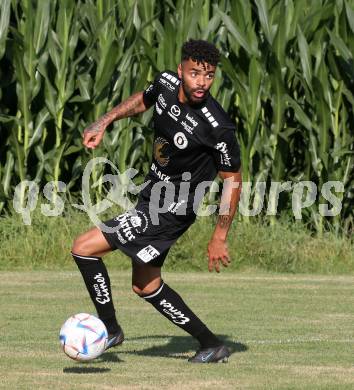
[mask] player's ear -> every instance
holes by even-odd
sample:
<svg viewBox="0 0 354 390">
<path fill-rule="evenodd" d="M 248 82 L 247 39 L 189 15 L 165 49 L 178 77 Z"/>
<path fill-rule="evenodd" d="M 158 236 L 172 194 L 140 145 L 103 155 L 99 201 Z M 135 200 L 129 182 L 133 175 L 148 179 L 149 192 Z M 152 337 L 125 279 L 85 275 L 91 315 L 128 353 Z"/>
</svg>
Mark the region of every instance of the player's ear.
<svg viewBox="0 0 354 390">
<path fill-rule="evenodd" d="M 178 75 L 181 80 L 182 76 L 182 65 L 181 62 L 178 66 L 178 70 L 177 68 L 178 72 Z"/>
</svg>

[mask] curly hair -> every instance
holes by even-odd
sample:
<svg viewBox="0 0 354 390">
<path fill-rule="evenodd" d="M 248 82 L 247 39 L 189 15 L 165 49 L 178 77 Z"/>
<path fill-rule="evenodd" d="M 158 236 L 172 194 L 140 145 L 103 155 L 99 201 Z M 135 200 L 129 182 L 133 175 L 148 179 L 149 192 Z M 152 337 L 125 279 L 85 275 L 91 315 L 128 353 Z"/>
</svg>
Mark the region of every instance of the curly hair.
<svg viewBox="0 0 354 390">
<path fill-rule="evenodd" d="M 200 63 L 207 63 L 211 65 L 216 66 L 220 58 L 220 53 L 218 49 L 212 44 L 206 41 L 202 40 L 195 40 L 191 39 L 184 43 L 182 47 L 181 56 L 181 61 L 191 59 L 199 64 Z"/>
</svg>

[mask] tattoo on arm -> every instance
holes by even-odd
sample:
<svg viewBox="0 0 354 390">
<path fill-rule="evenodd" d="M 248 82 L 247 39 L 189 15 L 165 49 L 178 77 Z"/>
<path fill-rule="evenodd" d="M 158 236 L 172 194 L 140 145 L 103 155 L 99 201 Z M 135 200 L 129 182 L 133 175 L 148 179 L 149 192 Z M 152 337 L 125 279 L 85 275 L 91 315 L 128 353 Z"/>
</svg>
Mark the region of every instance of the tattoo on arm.
<svg viewBox="0 0 354 390">
<path fill-rule="evenodd" d="M 103 117 L 102 117 L 85 129 L 85 132 L 94 133 L 98 134 L 100 132 L 101 126 L 102 126 L 104 122 L 103 121 Z"/>
<path fill-rule="evenodd" d="M 143 101 L 142 98 L 142 92 L 135 94 L 131 96 L 107 113 L 101 117 L 95 122 L 89 126 L 86 130 L 88 132 L 98 133 L 112 122 L 117 119 L 119 119 L 135 115 L 143 111 L 142 106 Z"/>
<path fill-rule="evenodd" d="M 112 120 L 116 118 L 120 119 L 121 118 L 136 115 L 136 114 L 141 112 L 142 111 L 142 107 L 143 99 L 142 100 L 143 94 L 144 93 L 140 92 L 131 96 L 124 101 L 113 109 L 112 111 L 106 114 L 106 115 L 110 115 L 110 118 L 113 117 Z"/>
<path fill-rule="evenodd" d="M 218 223 L 217 223 L 221 228 L 226 229 L 229 227 L 232 221 L 232 218 L 228 215 L 219 215 L 218 219 Z"/>
</svg>

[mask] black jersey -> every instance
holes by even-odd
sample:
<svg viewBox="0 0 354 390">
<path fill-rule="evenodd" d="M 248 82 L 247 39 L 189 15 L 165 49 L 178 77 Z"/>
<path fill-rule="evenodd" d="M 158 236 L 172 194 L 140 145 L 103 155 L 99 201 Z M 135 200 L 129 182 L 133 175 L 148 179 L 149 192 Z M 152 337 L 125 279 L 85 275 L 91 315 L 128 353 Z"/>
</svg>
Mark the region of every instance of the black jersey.
<svg viewBox="0 0 354 390">
<path fill-rule="evenodd" d="M 141 192 L 135 209 L 126 212 L 104 223 L 101 229 L 112 249 L 119 249 L 138 263 L 161 267 L 171 247 L 195 220 L 198 204 L 219 171 L 237 172 L 240 167 L 240 155 L 234 132 L 236 128 L 220 105 L 210 96 L 198 106 L 179 103 L 178 93 L 181 82 L 175 72 L 164 71 L 157 76 L 154 82 L 144 91 L 144 101 L 147 106 L 154 106 L 152 126 L 155 130 L 152 161 L 150 170 L 145 179 L 149 183 Z M 103 227 L 114 228 L 113 232 L 103 229 Z"/>
<path fill-rule="evenodd" d="M 155 131 L 154 138 L 152 164 L 149 172 L 145 179 L 150 181 L 150 185 L 143 190 L 141 195 L 146 198 L 150 196 L 153 185 L 159 182 L 164 182 L 168 188 L 173 188 L 174 194 L 169 210 L 177 215 L 190 214 L 195 210 L 195 192 L 199 187 L 204 193 L 207 188 L 207 183 L 214 180 L 218 171 L 238 172 L 240 165 L 240 151 L 235 135 L 235 126 L 223 109 L 210 94 L 205 101 L 196 106 L 181 103 L 178 99 L 178 93 L 181 81 L 175 72 L 165 71 L 158 74 L 154 81 L 144 92 L 144 101 L 147 106 L 154 106 L 152 125 Z M 173 187 L 166 184 L 172 183 Z"/>
</svg>

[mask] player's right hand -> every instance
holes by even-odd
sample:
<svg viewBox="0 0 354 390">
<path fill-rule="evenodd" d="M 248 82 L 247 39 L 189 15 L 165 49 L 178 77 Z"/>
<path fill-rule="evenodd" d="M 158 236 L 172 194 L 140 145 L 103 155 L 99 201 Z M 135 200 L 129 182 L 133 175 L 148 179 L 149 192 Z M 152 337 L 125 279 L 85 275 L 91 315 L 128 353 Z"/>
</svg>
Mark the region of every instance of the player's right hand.
<svg viewBox="0 0 354 390">
<path fill-rule="evenodd" d="M 98 146 L 102 139 L 104 135 L 105 129 L 106 128 L 104 124 L 100 123 L 100 121 L 98 120 L 85 129 L 83 135 L 83 145 L 87 147 L 87 148 L 94 149 Z"/>
<path fill-rule="evenodd" d="M 207 252 L 209 261 L 208 262 L 208 266 L 209 272 L 212 272 L 214 268 L 217 273 L 221 272 L 220 271 L 220 262 L 225 268 L 229 265 L 231 261 L 226 241 L 224 240 L 213 237 L 208 244 L 208 248 Z"/>
</svg>

